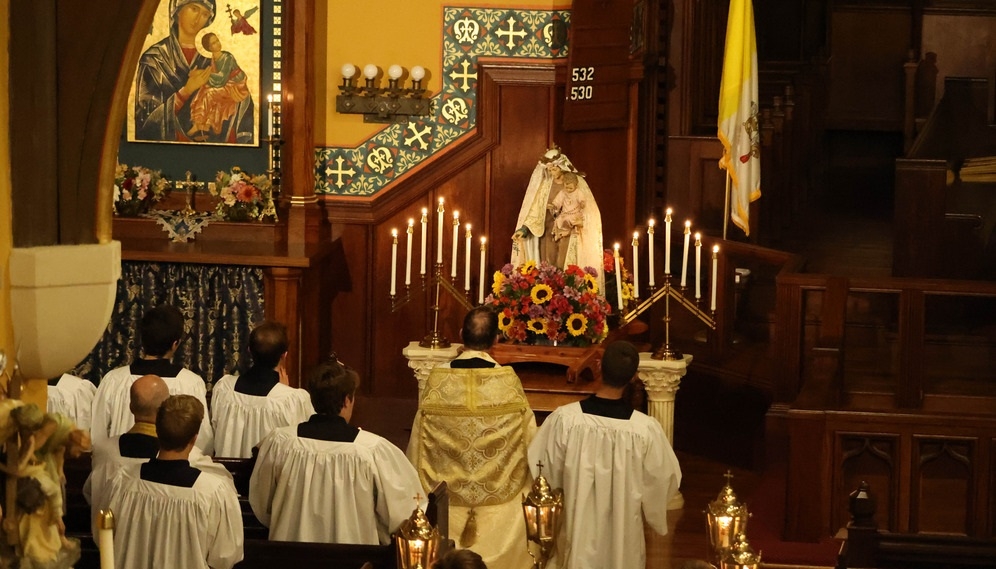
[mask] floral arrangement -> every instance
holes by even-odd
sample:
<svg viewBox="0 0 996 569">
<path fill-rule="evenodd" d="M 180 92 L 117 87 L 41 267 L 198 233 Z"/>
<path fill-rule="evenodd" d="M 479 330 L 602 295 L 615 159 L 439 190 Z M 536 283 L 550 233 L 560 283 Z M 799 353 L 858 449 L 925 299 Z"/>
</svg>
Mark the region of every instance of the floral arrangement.
<svg viewBox="0 0 996 569">
<path fill-rule="evenodd" d="M 603 272 L 605 283 L 605 297 L 611 307 L 618 307 L 614 254 L 614 250 L 606 249 L 603 252 Z M 625 259 L 620 254 L 620 270 L 622 273 L 622 287 L 621 287 L 624 306 L 628 304 L 633 298 L 634 289 L 632 276 L 625 264 Z"/>
<path fill-rule="evenodd" d="M 169 191 L 169 182 L 161 173 L 142 166 L 128 166 L 120 163 L 116 165 L 115 176 L 114 195 L 113 199 L 115 211 L 122 216 L 136 216 L 147 211 L 152 204 L 164 198 Z"/>
<path fill-rule="evenodd" d="M 573 264 L 563 270 L 546 263 L 536 264 L 531 261 L 517 267 L 507 264 L 494 274 L 493 293 L 486 301 L 498 311 L 500 330 L 506 340 L 512 343 L 544 343 L 573 346 L 585 346 L 601 342 L 608 334 L 607 316 L 612 309 L 603 296 L 599 295 L 597 276 L 594 268 L 583 269 Z"/>
<path fill-rule="evenodd" d="M 267 217 L 277 218 L 273 194 L 272 184 L 266 175 L 259 175 L 253 176 L 244 172 L 238 167 L 233 167 L 231 172 L 218 171 L 214 185 L 209 185 L 210 195 L 222 198 L 216 209 L 216 215 L 227 221 L 246 221 L 261 220 Z"/>
</svg>

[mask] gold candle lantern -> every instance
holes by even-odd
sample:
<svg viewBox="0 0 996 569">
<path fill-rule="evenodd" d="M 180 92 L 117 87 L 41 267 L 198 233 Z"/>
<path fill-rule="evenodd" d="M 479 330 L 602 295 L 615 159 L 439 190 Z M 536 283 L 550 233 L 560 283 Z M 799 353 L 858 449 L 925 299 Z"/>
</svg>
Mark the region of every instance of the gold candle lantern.
<svg viewBox="0 0 996 569">
<path fill-rule="evenodd" d="M 431 525 L 421 508 L 417 506 L 411 516 L 401 524 L 395 537 L 398 559 L 398 567 L 402 569 L 428 569 L 437 558 L 440 541 L 438 530 Z"/>
<path fill-rule="evenodd" d="M 725 553 L 733 546 L 736 536 L 745 532 L 749 515 L 746 505 L 739 502 L 730 484 L 733 475 L 729 471 L 725 476 L 728 480 L 716 499 L 709 504 L 706 514 L 710 543 L 717 560 L 721 560 L 725 557 Z"/>
<path fill-rule="evenodd" d="M 720 563 L 719 569 L 759 569 L 761 561 L 761 551 L 755 554 L 750 545 L 744 533 L 738 533 L 732 546 Z"/>
<path fill-rule="evenodd" d="M 536 478 L 529 494 L 524 496 L 522 505 L 526 526 L 527 540 L 538 544 L 540 548 L 540 555 L 538 559 L 529 551 L 534 560 L 534 569 L 541 569 L 545 567 L 553 550 L 563 511 L 563 493 L 561 489 L 552 490 L 542 473 L 542 463 L 538 463 L 540 473 Z"/>
</svg>

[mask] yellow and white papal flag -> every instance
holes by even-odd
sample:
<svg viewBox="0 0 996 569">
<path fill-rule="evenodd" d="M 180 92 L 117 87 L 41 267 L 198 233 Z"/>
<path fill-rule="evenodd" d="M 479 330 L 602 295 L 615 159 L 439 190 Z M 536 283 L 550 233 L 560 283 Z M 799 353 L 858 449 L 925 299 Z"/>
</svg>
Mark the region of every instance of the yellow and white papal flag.
<svg viewBox="0 0 996 569">
<path fill-rule="evenodd" d="M 727 170 L 730 180 L 730 216 L 734 223 L 749 235 L 749 204 L 760 197 L 760 154 L 757 57 L 752 0 L 731 0 L 727 29 L 718 116 L 718 136 L 724 147 L 724 152 L 719 164 L 720 168 Z"/>
</svg>

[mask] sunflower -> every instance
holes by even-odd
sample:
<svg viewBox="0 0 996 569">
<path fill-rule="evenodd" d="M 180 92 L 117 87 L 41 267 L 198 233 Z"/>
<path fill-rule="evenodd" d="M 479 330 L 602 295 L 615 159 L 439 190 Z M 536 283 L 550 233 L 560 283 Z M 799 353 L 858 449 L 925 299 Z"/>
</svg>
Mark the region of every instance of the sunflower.
<svg viewBox="0 0 996 569">
<path fill-rule="evenodd" d="M 523 275 L 527 275 L 536 269 L 536 262 L 533 260 L 529 260 L 524 263 L 520 268 L 520 273 Z"/>
<path fill-rule="evenodd" d="M 505 278 L 503 273 L 500 271 L 495 271 L 493 279 L 493 283 L 492 288 L 494 294 L 497 295 L 499 294 L 504 283 Z"/>
<path fill-rule="evenodd" d="M 546 334 L 547 328 L 547 324 L 545 319 L 541 318 L 533 318 L 528 321 L 526 326 L 529 331 L 537 335 Z"/>
<path fill-rule="evenodd" d="M 579 336 L 583 334 L 587 331 L 588 323 L 587 317 L 582 314 L 576 313 L 567 318 L 566 325 L 568 332 L 573 336 Z"/>
<path fill-rule="evenodd" d="M 499 329 L 503 332 L 507 332 L 511 327 L 514 321 L 513 318 L 503 311 L 498 316 L 498 321 Z"/>
<path fill-rule="evenodd" d="M 553 295 L 553 290 L 549 285 L 541 283 L 536 285 L 532 288 L 531 295 L 533 302 L 538 305 L 549 301 Z"/>
<path fill-rule="evenodd" d="M 591 293 L 596 294 L 598 293 L 598 283 L 596 278 L 592 275 L 585 273 L 584 277 L 585 283 Z"/>
</svg>

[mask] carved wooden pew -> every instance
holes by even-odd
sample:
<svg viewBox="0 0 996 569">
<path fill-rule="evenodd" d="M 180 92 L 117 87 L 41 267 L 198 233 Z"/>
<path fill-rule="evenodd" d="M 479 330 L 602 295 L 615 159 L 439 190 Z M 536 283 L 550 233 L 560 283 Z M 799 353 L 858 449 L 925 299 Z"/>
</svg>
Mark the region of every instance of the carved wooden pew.
<svg viewBox="0 0 996 569">
<path fill-rule="evenodd" d="M 268 530 L 254 515 L 248 501 L 249 482 L 256 458 L 245 459 L 217 458 L 215 460 L 231 472 L 240 497 L 245 535 L 244 560 L 235 566 L 241 569 L 267 569 L 296 565 L 305 567 L 320 566 L 332 569 L 395 569 L 397 565 L 396 546 L 281 542 L 267 540 Z M 67 535 L 81 539 L 82 557 L 76 565 L 77 569 L 99 568 L 99 553 L 90 534 L 90 507 L 82 497 L 82 487 L 90 471 L 90 454 L 66 462 L 66 517 Z M 445 548 L 452 547 L 448 540 L 448 511 L 449 505 L 446 484 L 441 483 L 429 493 L 426 517 L 438 529 Z"/>
<path fill-rule="evenodd" d="M 862 483 L 858 490 L 851 494 L 850 511 L 852 518 L 846 528 L 846 536 L 838 556 L 837 569 L 862 568 L 891 569 L 959 569 L 990 568 L 996 565 L 996 539 L 982 539 L 940 534 L 898 534 L 878 530 L 874 517 L 876 506 L 866 483 Z"/>
</svg>

